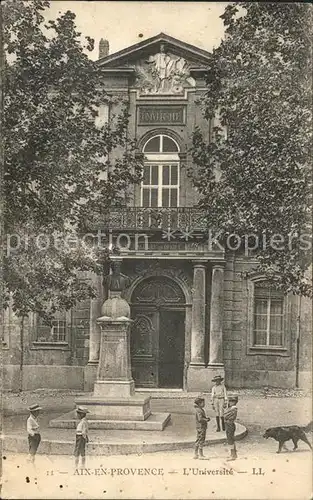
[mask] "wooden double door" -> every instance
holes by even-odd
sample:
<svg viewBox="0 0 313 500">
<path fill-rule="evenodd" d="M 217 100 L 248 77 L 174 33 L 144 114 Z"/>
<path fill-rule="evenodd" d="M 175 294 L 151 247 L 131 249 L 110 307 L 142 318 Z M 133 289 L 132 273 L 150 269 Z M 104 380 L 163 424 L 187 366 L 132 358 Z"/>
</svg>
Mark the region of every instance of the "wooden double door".
<svg viewBox="0 0 313 500">
<path fill-rule="evenodd" d="M 160 279 L 145 284 L 138 290 L 131 308 L 133 323 L 131 334 L 131 355 L 132 373 L 136 387 L 171 388 L 182 388 L 184 375 L 185 339 L 185 317 L 184 296 L 176 284 L 170 283 L 166 280 Z"/>
</svg>

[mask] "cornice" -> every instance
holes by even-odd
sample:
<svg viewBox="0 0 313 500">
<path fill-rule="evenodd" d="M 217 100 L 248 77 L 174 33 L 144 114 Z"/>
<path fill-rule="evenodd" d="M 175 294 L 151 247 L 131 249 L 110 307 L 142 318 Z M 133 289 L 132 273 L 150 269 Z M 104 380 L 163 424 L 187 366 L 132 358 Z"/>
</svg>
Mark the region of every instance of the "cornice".
<svg viewBox="0 0 313 500">
<path fill-rule="evenodd" d="M 98 60 L 97 63 L 100 67 L 108 66 L 109 64 L 114 63 L 120 59 L 133 57 L 137 53 L 143 52 L 147 49 L 152 47 L 160 43 L 165 43 L 170 48 L 178 49 L 193 58 L 204 64 L 208 62 L 211 56 L 209 52 L 170 36 L 164 33 L 160 33 L 160 34 L 138 43 L 116 52 Z"/>
</svg>

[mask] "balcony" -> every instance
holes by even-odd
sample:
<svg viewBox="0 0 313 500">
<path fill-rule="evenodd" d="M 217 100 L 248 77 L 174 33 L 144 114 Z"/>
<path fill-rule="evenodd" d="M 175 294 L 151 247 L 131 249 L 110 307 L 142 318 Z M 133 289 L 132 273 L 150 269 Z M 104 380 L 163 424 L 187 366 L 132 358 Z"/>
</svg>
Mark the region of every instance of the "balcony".
<svg viewBox="0 0 313 500">
<path fill-rule="evenodd" d="M 115 231 L 125 230 L 130 231 L 174 231 L 178 230 L 182 231 L 203 232 L 207 227 L 207 221 L 202 210 L 198 208 L 190 207 L 160 208 L 144 207 L 125 207 L 121 208 L 112 208 L 108 214 L 100 214 L 90 221 L 88 225 L 90 229 L 95 230 L 101 229 Z"/>
</svg>

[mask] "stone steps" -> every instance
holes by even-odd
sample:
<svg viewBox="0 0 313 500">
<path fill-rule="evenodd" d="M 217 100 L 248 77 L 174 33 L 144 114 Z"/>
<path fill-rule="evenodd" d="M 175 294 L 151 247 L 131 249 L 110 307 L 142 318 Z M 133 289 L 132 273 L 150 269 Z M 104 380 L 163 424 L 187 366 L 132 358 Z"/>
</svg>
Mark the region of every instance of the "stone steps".
<svg viewBox="0 0 313 500">
<path fill-rule="evenodd" d="M 182 415 L 172 414 L 171 420 L 162 432 L 158 432 L 146 430 L 142 432 L 135 432 L 127 430 L 119 430 L 111 429 L 107 432 L 99 429 L 91 429 L 89 433 L 90 442 L 87 447 L 87 455 L 115 455 L 138 454 L 189 448 L 194 446 L 196 434 L 195 428 L 194 415 Z M 75 440 L 75 429 L 55 428 L 41 426 L 42 440 L 37 453 L 51 455 L 73 455 Z M 9 417 L 13 419 L 11 430 L 2 435 L 3 445 L 3 451 L 17 453 L 28 453 L 28 443 L 24 423 L 18 417 L 14 426 L 14 417 Z M 214 422 L 210 421 L 208 427 L 206 445 L 226 443 L 226 437 L 224 432 L 216 433 Z M 236 423 L 236 440 L 243 439 L 248 432 L 243 425 Z"/>
<path fill-rule="evenodd" d="M 88 424 L 90 429 L 132 430 L 135 431 L 162 431 L 170 421 L 171 415 L 168 413 L 153 413 L 145 420 L 106 420 L 98 416 L 96 419 L 94 415 L 88 415 Z M 53 428 L 75 429 L 77 425 L 77 419 L 74 414 L 76 412 L 70 412 L 50 421 L 49 426 Z"/>
</svg>

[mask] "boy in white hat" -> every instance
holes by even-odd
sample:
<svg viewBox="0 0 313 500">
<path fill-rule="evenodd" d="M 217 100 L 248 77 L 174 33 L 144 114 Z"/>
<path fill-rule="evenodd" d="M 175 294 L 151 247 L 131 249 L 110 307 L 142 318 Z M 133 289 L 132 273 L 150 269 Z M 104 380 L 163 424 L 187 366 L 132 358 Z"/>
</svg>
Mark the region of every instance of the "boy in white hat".
<svg viewBox="0 0 313 500">
<path fill-rule="evenodd" d="M 222 426 L 222 430 L 225 431 L 224 412 L 224 408 L 227 407 L 227 394 L 225 386 L 222 382 L 224 377 L 217 375 L 211 380 L 215 384 L 212 388 L 211 398 L 212 406 L 215 412 L 216 418 L 216 423 L 217 425 L 216 432 L 220 432 L 221 429 L 220 424 L 221 421 Z"/>
<path fill-rule="evenodd" d="M 38 404 L 34 404 L 29 407 L 30 414 L 27 420 L 27 428 L 29 448 L 29 452 L 30 462 L 34 463 L 36 454 L 41 440 L 40 429 L 38 419 L 39 414 L 42 409 Z"/>
<path fill-rule="evenodd" d="M 81 407 L 77 407 L 76 412 L 79 419 L 76 429 L 76 439 L 74 452 L 75 460 L 75 467 L 78 467 L 79 462 L 79 458 L 81 455 L 82 467 L 83 469 L 85 466 L 85 457 L 86 445 L 89 441 L 88 436 L 88 422 L 86 416 L 89 410 Z"/>
</svg>

